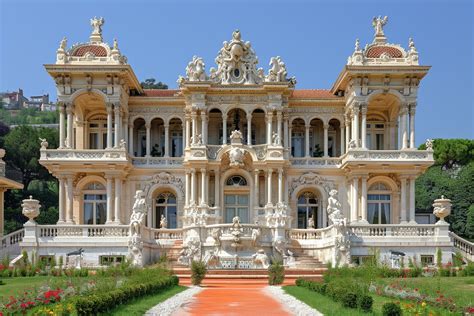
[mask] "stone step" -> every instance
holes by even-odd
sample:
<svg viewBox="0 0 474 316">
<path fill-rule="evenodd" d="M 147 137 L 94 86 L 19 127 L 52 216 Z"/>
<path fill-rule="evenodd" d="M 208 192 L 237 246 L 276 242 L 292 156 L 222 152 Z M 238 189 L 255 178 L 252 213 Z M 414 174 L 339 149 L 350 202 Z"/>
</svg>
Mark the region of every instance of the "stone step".
<svg viewBox="0 0 474 316">
<path fill-rule="evenodd" d="M 211 276 L 232 276 L 256 276 L 263 275 L 268 276 L 268 271 L 264 269 L 234 270 L 217 270 L 209 269 L 206 275 Z M 323 268 L 309 269 L 289 268 L 285 270 L 285 275 L 289 276 L 300 275 L 305 275 L 320 276 L 327 270 Z M 174 267 L 173 272 L 178 275 L 187 276 L 191 276 L 191 270 L 186 267 L 182 268 L 178 268 Z"/>
</svg>

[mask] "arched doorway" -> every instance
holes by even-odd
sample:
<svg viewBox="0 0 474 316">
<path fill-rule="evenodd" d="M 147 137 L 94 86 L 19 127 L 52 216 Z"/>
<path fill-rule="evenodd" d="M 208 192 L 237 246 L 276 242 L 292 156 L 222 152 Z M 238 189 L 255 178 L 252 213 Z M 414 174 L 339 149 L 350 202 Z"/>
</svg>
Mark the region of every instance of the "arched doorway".
<svg viewBox="0 0 474 316">
<path fill-rule="evenodd" d="M 321 227 L 322 220 L 321 215 L 319 211 L 320 205 L 318 196 L 313 192 L 309 191 L 305 191 L 300 193 L 298 197 L 297 204 L 297 227 L 305 229 L 308 228 L 313 228 L 313 227 L 308 227 L 308 219 L 311 217 L 314 222 L 314 229 Z"/>
<path fill-rule="evenodd" d="M 162 215 L 167 218 L 167 228 L 177 228 L 177 201 L 176 196 L 174 193 L 167 191 L 160 193 L 156 196 L 155 202 L 154 227 L 160 228 L 160 222 Z"/>
<path fill-rule="evenodd" d="M 234 175 L 227 178 L 224 189 L 224 223 L 232 223 L 232 219 L 236 216 L 239 216 L 241 223 L 250 223 L 250 212 L 249 205 L 250 207 L 249 186 L 247 180 L 243 177 L 239 175 Z"/>
</svg>

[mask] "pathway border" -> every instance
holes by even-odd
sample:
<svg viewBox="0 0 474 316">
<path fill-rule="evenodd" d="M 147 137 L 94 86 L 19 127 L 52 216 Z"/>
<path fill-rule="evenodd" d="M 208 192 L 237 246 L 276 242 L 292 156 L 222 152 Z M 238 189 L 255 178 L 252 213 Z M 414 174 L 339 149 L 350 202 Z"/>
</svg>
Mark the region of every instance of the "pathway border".
<svg viewBox="0 0 474 316">
<path fill-rule="evenodd" d="M 175 312 L 179 308 L 193 299 L 194 296 L 204 289 L 198 286 L 197 286 L 193 286 L 179 293 L 156 305 L 147 311 L 144 315 L 149 316 L 168 316 Z"/>
<path fill-rule="evenodd" d="M 316 310 L 311 307 L 305 303 L 288 294 L 279 286 L 266 286 L 263 290 L 266 294 L 276 299 L 290 314 L 298 316 L 322 316 L 323 314 Z"/>
</svg>

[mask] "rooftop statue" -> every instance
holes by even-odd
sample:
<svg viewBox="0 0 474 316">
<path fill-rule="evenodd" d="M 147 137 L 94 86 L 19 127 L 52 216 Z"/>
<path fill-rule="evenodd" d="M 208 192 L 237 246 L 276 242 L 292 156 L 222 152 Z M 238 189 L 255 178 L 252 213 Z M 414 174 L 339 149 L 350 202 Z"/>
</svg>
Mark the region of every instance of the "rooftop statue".
<svg viewBox="0 0 474 316">
<path fill-rule="evenodd" d="M 105 21 L 104 18 L 100 17 L 100 18 L 95 17 L 90 20 L 90 21 L 92 28 L 93 26 L 93 30 L 92 34 L 97 35 L 101 34 L 102 32 L 101 26 L 103 25 Z"/>
<path fill-rule="evenodd" d="M 382 20 L 381 16 L 377 17 L 374 17 L 372 23 L 373 26 L 375 30 L 375 36 L 384 36 L 383 27 L 386 25 L 388 21 L 388 17 L 386 15 Z"/>
</svg>

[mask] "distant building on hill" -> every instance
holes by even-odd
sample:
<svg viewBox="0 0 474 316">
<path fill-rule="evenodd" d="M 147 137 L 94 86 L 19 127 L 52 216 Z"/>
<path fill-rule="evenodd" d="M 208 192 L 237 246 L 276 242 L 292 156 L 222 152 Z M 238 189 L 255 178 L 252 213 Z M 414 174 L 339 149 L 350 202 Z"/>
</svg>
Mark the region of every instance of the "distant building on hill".
<svg viewBox="0 0 474 316">
<path fill-rule="evenodd" d="M 56 111 L 56 104 L 52 103 L 49 98 L 49 94 L 31 96 L 30 99 L 26 98 L 23 93 L 23 89 L 18 89 L 18 92 L 8 92 L 0 93 L 0 98 L 4 105 L 6 109 L 11 110 L 18 110 L 24 108 L 35 108 L 41 111 Z"/>
</svg>

